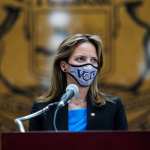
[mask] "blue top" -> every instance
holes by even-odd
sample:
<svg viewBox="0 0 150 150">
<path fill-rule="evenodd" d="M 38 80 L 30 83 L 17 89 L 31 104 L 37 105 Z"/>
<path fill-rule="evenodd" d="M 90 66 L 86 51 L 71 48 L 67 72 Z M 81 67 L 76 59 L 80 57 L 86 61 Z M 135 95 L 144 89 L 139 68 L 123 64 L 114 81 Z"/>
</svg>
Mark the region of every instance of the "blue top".
<svg viewBox="0 0 150 150">
<path fill-rule="evenodd" d="M 87 122 L 87 108 L 80 108 L 82 109 L 77 109 L 69 110 L 68 113 L 68 130 L 72 132 L 86 131 L 84 130 L 86 130 Z"/>
</svg>

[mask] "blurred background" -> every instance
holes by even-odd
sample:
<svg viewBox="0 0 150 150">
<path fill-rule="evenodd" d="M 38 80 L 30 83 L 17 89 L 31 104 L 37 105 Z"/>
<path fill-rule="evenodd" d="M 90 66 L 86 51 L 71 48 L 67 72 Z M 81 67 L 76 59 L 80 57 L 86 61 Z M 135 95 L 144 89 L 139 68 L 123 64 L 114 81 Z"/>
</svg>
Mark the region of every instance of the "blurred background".
<svg viewBox="0 0 150 150">
<path fill-rule="evenodd" d="M 114 95 L 121 96 L 126 109 L 130 131 L 141 131 L 150 130 L 150 17 L 149 12 L 150 4 L 150 0 L 4 0 L 0 0 L 0 132 L 18 131 L 14 120 L 17 117 L 29 114 L 30 112 L 33 101 L 39 96 L 47 92 L 49 85 L 53 59 L 57 50 L 57 48 L 61 41 L 70 33 L 83 33 L 96 34 L 102 37 L 104 47 L 104 66 L 102 74 L 99 79 L 101 84 L 99 86 L 101 91 Z M 25 122 L 26 129 L 29 124 Z"/>
</svg>

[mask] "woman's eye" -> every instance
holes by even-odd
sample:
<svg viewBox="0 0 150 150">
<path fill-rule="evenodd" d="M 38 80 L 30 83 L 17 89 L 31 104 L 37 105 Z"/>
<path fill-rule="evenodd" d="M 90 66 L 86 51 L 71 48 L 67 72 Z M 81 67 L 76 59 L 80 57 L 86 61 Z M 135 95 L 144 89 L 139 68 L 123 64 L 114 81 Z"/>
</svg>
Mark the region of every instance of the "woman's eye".
<svg viewBox="0 0 150 150">
<path fill-rule="evenodd" d="M 85 58 L 83 57 L 79 57 L 75 59 L 80 62 L 85 60 Z"/>
<path fill-rule="evenodd" d="M 92 61 L 90 62 L 94 63 L 98 63 L 98 60 L 95 58 L 94 58 L 90 60 Z"/>
</svg>

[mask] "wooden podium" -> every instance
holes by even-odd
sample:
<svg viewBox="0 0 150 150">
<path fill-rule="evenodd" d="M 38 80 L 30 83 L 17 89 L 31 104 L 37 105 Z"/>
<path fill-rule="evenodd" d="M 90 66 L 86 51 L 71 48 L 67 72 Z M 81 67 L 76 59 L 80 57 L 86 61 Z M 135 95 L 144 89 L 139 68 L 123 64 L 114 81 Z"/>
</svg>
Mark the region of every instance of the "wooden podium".
<svg viewBox="0 0 150 150">
<path fill-rule="evenodd" d="M 52 132 L 29 132 L 25 133 L 3 133 L 0 135 L 1 141 L 0 139 L 1 148 L 0 150 L 113 150 L 111 149 L 118 150 L 143 150 L 150 149 L 150 132 L 90 132 L 78 133 L 60 132 L 56 133 Z"/>
</svg>

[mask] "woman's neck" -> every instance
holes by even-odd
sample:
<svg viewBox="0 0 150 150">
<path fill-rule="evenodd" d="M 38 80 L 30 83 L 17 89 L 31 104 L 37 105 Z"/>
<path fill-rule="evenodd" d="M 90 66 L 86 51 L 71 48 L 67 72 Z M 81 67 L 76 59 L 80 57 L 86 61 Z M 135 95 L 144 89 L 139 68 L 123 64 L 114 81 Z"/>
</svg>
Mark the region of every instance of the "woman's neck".
<svg viewBox="0 0 150 150">
<path fill-rule="evenodd" d="M 85 88 L 78 86 L 79 90 L 79 95 L 80 93 L 79 98 L 73 97 L 75 98 L 72 98 L 71 102 L 69 104 L 69 110 L 74 109 L 82 108 L 86 108 L 87 106 L 86 98 L 88 90 L 88 88 Z"/>
<path fill-rule="evenodd" d="M 81 100 L 85 100 L 86 99 L 89 87 L 79 87 L 79 89 L 80 97 L 79 97 Z"/>
</svg>

